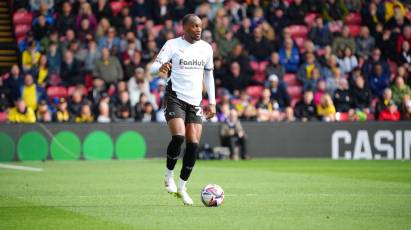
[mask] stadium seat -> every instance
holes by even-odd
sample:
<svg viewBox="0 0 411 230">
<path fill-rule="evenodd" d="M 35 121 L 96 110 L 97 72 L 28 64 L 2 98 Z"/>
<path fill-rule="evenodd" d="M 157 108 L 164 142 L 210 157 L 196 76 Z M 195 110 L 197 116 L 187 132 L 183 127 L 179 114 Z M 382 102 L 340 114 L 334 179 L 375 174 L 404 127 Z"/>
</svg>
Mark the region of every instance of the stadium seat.
<svg viewBox="0 0 411 230">
<path fill-rule="evenodd" d="M 71 86 L 67 88 L 67 96 L 71 96 L 78 87 L 74 86 Z M 88 93 L 87 89 L 85 87 L 81 87 L 82 89 L 83 95 L 87 95 Z"/>
<path fill-rule="evenodd" d="M 255 71 L 256 72 L 260 71 L 259 70 L 259 63 L 256 61 L 250 61 L 250 65 L 251 69 Z"/>
<path fill-rule="evenodd" d="M 288 86 L 287 89 L 287 91 L 292 98 L 296 98 L 301 96 L 302 92 L 302 87 L 300 86 Z"/>
<path fill-rule="evenodd" d="M 308 34 L 309 31 L 307 26 L 301 25 L 292 25 L 288 27 L 291 37 L 295 39 L 297 37 L 302 37 L 306 38 Z"/>
<path fill-rule="evenodd" d="M 19 25 L 15 25 L 14 32 L 15 32 L 15 36 L 18 37 L 23 37 L 24 39 L 24 35 L 25 36 L 27 32 L 31 30 L 31 25 L 25 24 L 17 24 Z"/>
<path fill-rule="evenodd" d="M 362 19 L 360 14 L 358 13 L 352 13 L 348 14 L 345 18 L 345 23 L 348 25 L 361 25 Z"/>
<path fill-rule="evenodd" d="M 265 84 L 264 83 L 266 79 L 265 74 L 263 73 L 257 73 L 253 75 L 252 80 L 253 80 L 261 84 Z"/>
<path fill-rule="evenodd" d="M 2 123 L 7 122 L 8 118 L 8 116 L 7 112 L 0 112 L 0 123 Z"/>
<path fill-rule="evenodd" d="M 13 18 L 13 23 L 15 26 L 18 25 L 31 25 L 32 23 L 33 17 L 32 13 L 22 11 L 24 12 L 18 12 L 14 13 Z"/>
<path fill-rule="evenodd" d="M 263 89 L 263 87 L 261 86 L 248 86 L 246 89 L 247 94 L 251 97 L 258 100 L 260 97 L 262 93 Z"/>
<path fill-rule="evenodd" d="M 260 62 L 259 63 L 259 72 L 261 73 L 265 73 L 268 65 L 269 65 L 269 62 L 267 61 L 262 61 Z"/>
<path fill-rule="evenodd" d="M 342 24 L 337 22 L 330 22 L 332 23 L 328 23 L 328 27 L 331 33 L 341 32 L 342 30 Z"/>
<path fill-rule="evenodd" d="M 165 26 L 161 25 L 156 25 L 152 28 L 153 30 L 155 35 L 158 36 L 158 35 L 163 28 Z"/>
<path fill-rule="evenodd" d="M 393 80 L 393 79 L 396 75 L 398 70 L 397 68 L 397 64 L 394 62 L 389 60 L 388 63 L 391 74 L 391 80 Z"/>
<path fill-rule="evenodd" d="M 116 1 L 114 2 L 110 2 L 110 6 L 114 15 L 116 15 L 121 12 L 121 10 L 129 3 L 122 1 Z"/>
<path fill-rule="evenodd" d="M 67 89 L 63 86 L 51 86 L 47 88 L 47 95 L 49 99 L 56 98 L 54 97 L 61 98 L 67 98 Z"/>
<path fill-rule="evenodd" d="M 295 37 L 294 40 L 298 47 L 301 52 L 305 51 L 304 50 L 304 43 L 306 40 L 306 38 L 304 37 Z"/>
<path fill-rule="evenodd" d="M 301 98 L 299 97 L 294 97 L 296 98 L 292 98 L 291 101 L 291 106 L 294 107 L 298 102 L 298 100 L 299 102 Z"/>
<path fill-rule="evenodd" d="M 316 13 L 307 13 L 304 19 L 305 23 L 310 27 L 312 27 L 313 23 L 314 25 L 315 19 L 315 18 L 320 14 Z"/>
<path fill-rule="evenodd" d="M 352 37 L 356 37 L 360 32 L 361 28 L 359 25 L 348 25 L 349 30 L 350 34 Z"/>
<path fill-rule="evenodd" d="M 336 115 L 336 120 L 339 121 L 349 121 L 350 119 L 349 114 L 346 112 L 337 112 Z"/>
<path fill-rule="evenodd" d="M 62 80 L 59 74 L 55 73 L 51 73 L 49 77 L 49 80 L 48 81 L 50 85 L 55 86 L 59 85 L 60 84 Z"/>
<path fill-rule="evenodd" d="M 300 84 L 295 74 L 288 73 L 283 76 L 283 80 L 287 85 L 288 86 L 299 86 Z"/>
</svg>

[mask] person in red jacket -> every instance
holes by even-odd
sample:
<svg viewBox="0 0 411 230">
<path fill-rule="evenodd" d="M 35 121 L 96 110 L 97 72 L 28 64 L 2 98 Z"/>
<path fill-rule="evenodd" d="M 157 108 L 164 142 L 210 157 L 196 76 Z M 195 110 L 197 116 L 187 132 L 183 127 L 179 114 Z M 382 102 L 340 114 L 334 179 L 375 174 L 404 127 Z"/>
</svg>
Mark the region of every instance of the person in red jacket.
<svg viewBox="0 0 411 230">
<path fill-rule="evenodd" d="M 401 116 L 400 117 L 400 112 L 399 112 L 397 107 L 394 101 L 390 101 L 388 107 L 386 108 L 380 113 L 379 118 L 380 121 L 399 121 Z"/>
</svg>

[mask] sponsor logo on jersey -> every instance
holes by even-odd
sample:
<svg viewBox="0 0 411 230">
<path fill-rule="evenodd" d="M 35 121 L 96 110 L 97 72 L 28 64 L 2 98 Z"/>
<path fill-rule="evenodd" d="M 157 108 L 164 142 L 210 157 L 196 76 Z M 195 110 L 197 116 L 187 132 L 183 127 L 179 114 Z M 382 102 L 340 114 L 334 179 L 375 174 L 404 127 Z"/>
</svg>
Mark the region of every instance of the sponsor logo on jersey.
<svg viewBox="0 0 411 230">
<path fill-rule="evenodd" d="M 179 62 L 180 68 L 183 69 L 204 69 L 204 67 L 206 63 L 204 60 L 200 60 L 196 59 L 188 60 L 180 59 Z"/>
</svg>

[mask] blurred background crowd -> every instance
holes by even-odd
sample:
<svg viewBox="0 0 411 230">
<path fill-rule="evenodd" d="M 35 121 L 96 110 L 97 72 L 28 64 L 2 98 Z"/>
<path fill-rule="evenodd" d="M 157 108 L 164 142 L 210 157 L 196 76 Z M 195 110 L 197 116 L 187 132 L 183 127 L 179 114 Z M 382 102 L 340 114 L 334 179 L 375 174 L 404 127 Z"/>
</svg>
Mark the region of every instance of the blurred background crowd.
<svg viewBox="0 0 411 230">
<path fill-rule="evenodd" d="M 410 13 L 411 1 L 381 0 L 218 0 L 132 0 L 128 1 L 90 0 L 15 0 L 13 4 L 13 18 L 18 44 L 20 63 L 0 75 L 0 111 L 3 122 L 165 122 L 161 105 L 164 98 L 167 76 L 151 76 L 148 72 L 150 64 L 165 42 L 182 34 L 181 18 L 188 13 L 195 13 L 202 19 L 203 27 L 202 39 L 211 44 L 214 50 L 214 72 L 218 105 L 218 115 L 210 122 L 221 122 L 226 120 L 233 109 L 241 121 L 275 122 L 286 121 L 346 121 L 385 120 L 394 121 L 411 119 L 411 32 Z M 205 98 L 203 105 L 209 103 Z"/>
</svg>

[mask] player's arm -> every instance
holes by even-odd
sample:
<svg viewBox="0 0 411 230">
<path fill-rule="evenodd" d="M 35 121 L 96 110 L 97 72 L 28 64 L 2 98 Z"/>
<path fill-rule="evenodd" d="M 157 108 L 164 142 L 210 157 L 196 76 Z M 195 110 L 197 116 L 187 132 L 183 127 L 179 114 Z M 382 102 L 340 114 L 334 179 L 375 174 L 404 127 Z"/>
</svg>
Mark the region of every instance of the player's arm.
<svg viewBox="0 0 411 230">
<path fill-rule="evenodd" d="M 172 66 L 170 62 L 172 54 L 172 50 L 170 45 L 169 42 L 166 42 L 160 51 L 150 68 L 150 74 L 152 75 L 156 75 L 159 73 L 161 73 L 168 74 L 171 69 Z"/>
<path fill-rule="evenodd" d="M 207 109 L 205 112 L 206 118 L 209 119 L 215 116 L 216 112 L 216 108 L 215 89 L 214 78 L 212 69 L 205 69 L 204 77 L 205 85 L 209 100 L 209 104 Z"/>
</svg>

